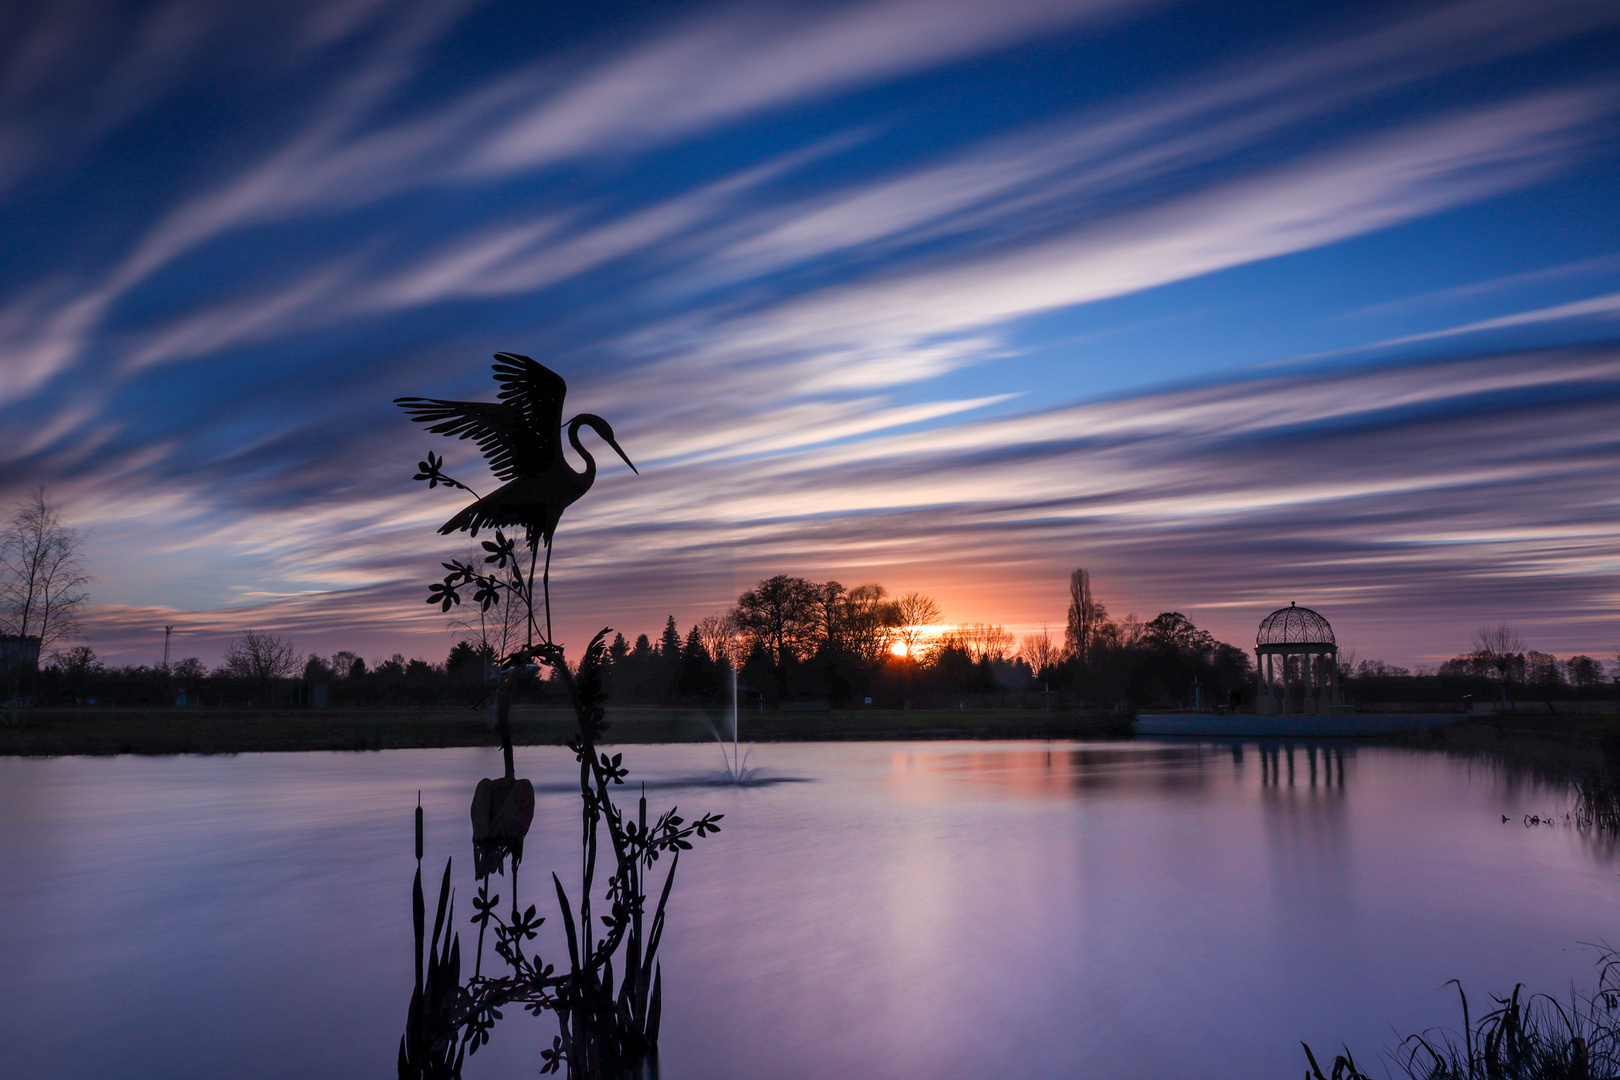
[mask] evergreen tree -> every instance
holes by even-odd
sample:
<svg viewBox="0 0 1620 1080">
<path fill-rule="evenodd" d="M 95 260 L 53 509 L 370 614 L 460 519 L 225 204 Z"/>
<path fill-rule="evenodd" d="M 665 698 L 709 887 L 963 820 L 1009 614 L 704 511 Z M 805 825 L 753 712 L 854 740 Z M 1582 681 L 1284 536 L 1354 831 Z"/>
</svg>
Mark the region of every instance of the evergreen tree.
<svg viewBox="0 0 1620 1080">
<path fill-rule="evenodd" d="M 602 672 L 605 692 L 611 696 L 616 695 L 623 697 L 627 688 L 632 685 L 628 678 L 627 663 L 629 652 L 629 645 L 622 633 L 615 633 L 613 640 L 608 649 Z"/>
<path fill-rule="evenodd" d="M 672 614 L 667 620 L 659 642 L 655 684 L 653 688 L 654 695 L 660 700 L 670 700 L 676 693 L 681 670 L 682 650 L 682 640 Z"/>
<path fill-rule="evenodd" d="M 674 617 L 670 614 L 660 639 L 659 650 L 660 657 L 666 662 L 673 663 L 679 660 L 682 652 L 682 641 Z"/>
<path fill-rule="evenodd" d="M 698 629 L 694 626 L 688 635 L 682 651 L 681 664 L 676 684 L 676 692 L 681 698 L 706 695 L 717 686 L 717 674 L 714 664 L 702 642 Z"/>
<path fill-rule="evenodd" d="M 624 678 L 621 684 L 629 697 L 635 700 L 645 700 L 656 695 L 657 689 L 652 685 L 656 674 L 657 655 L 647 635 L 641 634 L 637 638 L 627 658 Z"/>
</svg>

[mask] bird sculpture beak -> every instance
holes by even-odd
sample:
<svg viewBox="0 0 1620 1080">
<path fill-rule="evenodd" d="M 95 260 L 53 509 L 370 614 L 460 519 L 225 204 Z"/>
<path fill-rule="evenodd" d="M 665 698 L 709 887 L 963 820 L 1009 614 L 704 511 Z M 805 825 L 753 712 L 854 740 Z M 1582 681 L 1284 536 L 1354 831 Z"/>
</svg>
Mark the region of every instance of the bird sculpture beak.
<svg viewBox="0 0 1620 1080">
<path fill-rule="evenodd" d="M 639 475 L 639 472 L 631 461 L 626 453 L 612 436 L 605 436 L 605 440 L 619 455 L 632 470 L 635 474 Z"/>
</svg>

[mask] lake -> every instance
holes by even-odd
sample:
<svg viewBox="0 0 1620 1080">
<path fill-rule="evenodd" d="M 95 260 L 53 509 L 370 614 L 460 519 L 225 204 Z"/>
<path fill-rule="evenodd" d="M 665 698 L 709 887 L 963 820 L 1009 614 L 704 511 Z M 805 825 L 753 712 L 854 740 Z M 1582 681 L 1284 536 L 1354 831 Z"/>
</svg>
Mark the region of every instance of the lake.
<svg viewBox="0 0 1620 1080">
<path fill-rule="evenodd" d="M 1142 741 L 1110 744 L 926 742 L 763 745 L 750 760 L 784 782 L 745 788 L 705 786 L 721 760 L 713 745 L 622 747 L 652 806 L 724 813 L 724 830 L 682 857 L 664 950 L 663 1078 L 1300 1077 L 1303 1039 L 1330 1053 L 1347 1039 L 1365 1065 L 1402 1033 L 1459 1020 L 1452 978 L 1462 979 L 1476 1003 L 1519 982 L 1557 993 L 1591 985 L 1598 939 L 1620 940 L 1620 853 L 1610 841 L 1566 826 L 1525 827 L 1524 814 L 1563 814 L 1569 794 L 1480 763 L 1394 748 Z M 426 812 L 429 903 L 445 858 L 453 855 L 464 950 L 472 950 L 469 804 L 476 779 L 501 771 L 497 749 L 0 761 L 0 1047 L 6 1076 L 66 1078 L 390 1077 L 411 986 L 412 816 L 419 790 Z M 520 881 L 524 898 L 552 915 L 542 884 L 553 867 L 577 879 L 577 807 L 570 754 L 561 748 L 518 748 L 518 768 L 540 791 Z M 471 1077 L 532 1077 L 556 1023 L 511 1011 L 465 1072 Z M 561 956 L 552 918 L 538 943 Z"/>
</svg>

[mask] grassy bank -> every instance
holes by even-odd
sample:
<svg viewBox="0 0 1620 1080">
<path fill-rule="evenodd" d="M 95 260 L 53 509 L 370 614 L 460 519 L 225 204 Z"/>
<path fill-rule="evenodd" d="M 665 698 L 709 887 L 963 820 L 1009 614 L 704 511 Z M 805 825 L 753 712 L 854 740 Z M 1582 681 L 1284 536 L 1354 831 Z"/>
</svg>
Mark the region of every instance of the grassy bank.
<svg viewBox="0 0 1620 1080">
<path fill-rule="evenodd" d="M 1563 781 L 1620 758 L 1620 714 L 1525 714 L 1506 713 L 1467 717 L 1455 723 L 1428 729 L 1419 729 L 1388 737 L 1390 743 L 1459 754 L 1489 757 L 1542 774 L 1546 779 Z"/>
<path fill-rule="evenodd" d="M 367 750 L 493 745 L 495 737 L 480 714 L 465 710 L 398 710 L 66 709 L 24 711 L 18 724 L 0 723 L 0 756 L 214 753 L 327 750 Z M 1129 737 L 1129 721 L 1112 716 L 1024 711 L 906 711 L 743 714 L 743 737 L 747 742 L 943 739 L 1084 739 Z M 714 738 L 709 719 L 700 713 L 652 709 L 611 711 L 609 743 L 708 742 Z M 520 745 L 562 745 L 574 728 L 567 709 L 519 708 L 513 714 L 514 742 Z"/>
</svg>

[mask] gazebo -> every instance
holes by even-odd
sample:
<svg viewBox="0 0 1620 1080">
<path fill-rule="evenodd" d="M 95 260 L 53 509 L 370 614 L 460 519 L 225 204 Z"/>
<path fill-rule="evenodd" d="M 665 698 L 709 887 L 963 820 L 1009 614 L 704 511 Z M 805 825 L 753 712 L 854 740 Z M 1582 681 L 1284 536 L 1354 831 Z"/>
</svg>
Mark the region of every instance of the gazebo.
<svg viewBox="0 0 1620 1080">
<path fill-rule="evenodd" d="M 1292 604 L 1277 610 L 1261 620 L 1256 640 L 1257 682 L 1256 707 L 1259 714 L 1322 714 L 1343 709 L 1342 691 L 1336 664 L 1337 647 L 1331 626 L 1317 611 Z"/>
</svg>

